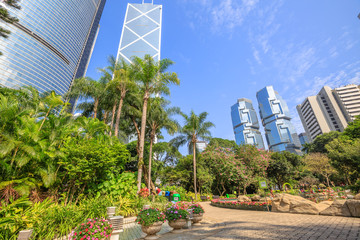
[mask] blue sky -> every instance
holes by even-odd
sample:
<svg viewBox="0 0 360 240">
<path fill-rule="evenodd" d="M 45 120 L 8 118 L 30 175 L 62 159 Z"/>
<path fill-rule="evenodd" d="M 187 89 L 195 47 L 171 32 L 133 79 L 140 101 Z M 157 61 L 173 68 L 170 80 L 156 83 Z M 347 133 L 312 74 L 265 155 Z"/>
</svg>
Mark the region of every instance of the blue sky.
<svg viewBox="0 0 360 240">
<path fill-rule="evenodd" d="M 305 97 L 314 95 L 325 85 L 336 87 L 352 83 L 360 84 L 360 21 L 357 17 L 360 11 L 360 1 L 356 0 L 304 0 L 300 1 L 238 0 L 155 0 L 154 4 L 163 4 L 163 17 L 161 57 L 171 59 L 176 63 L 170 70 L 178 73 L 181 83 L 179 87 L 171 87 L 170 100 L 174 106 L 179 106 L 187 114 L 192 109 L 197 113 L 205 111 L 209 113 L 209 118 L 216 126 L 212 131 L 212 136 L 235 140 L 229 110 L 238 98 L 248 98 L 252 100 L 257 111 L 256 92 L 269 84 L 273 86 L 288 104 L 293 119 L 292 121 L 299 133 L 304 131 L 296 110 L 296 105 L 301 103 Z M 141 0 L 131 1 L 107 0 L 100 24 L 101 26 L 87 75 L 95 79 L 100 78 L 96 68 L 106 66 L 107 56 L 116 54 L 118 47 L 127 3 L 141 3 Z"/>
</svg>

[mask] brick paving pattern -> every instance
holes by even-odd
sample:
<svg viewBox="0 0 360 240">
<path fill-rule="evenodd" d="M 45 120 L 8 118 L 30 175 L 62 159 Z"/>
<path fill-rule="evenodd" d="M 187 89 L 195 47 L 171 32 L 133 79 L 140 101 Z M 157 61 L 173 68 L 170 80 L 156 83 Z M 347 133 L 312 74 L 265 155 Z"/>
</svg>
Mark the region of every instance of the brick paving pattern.
<svg viewBox="0 0 360 240">
<path fill-rule="evenodd" d="M 209 240 L 222 239 L 245 239 L 249 240 L 262 239 L 273 239 L 310 240 L 317 239 L 321 240 L 330 239 L 353 240 L 360 240 L 360 218 L 356 218 L 329 216 L 310 215 L 252 211 L 219 208 L 211 206 L 210 203 L 202 203 L 206 213 L 204 219 L 205 224 L 200 227 L 195 227 L 190 230 L 185 230 L 180 234 L 167 233 L 160 235 L 160 239 L 175 239 L 179 240 L 192 239 L 205 239 Z"/>
</svg>

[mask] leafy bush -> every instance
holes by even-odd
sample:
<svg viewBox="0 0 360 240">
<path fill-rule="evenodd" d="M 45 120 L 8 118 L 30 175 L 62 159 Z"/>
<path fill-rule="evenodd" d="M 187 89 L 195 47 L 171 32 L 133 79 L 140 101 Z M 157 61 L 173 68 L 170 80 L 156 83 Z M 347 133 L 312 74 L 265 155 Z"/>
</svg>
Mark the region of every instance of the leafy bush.
<svg viewBox="0 0 360 240">
<path fill-rule="evenodd" d="M 150 193 L 149 194 L 149 189 L 147 188 L 142 188 L 141 190 L 140 188 L 139 196 L 144 197 L 142 198 L 147 198 L 148 197 Z"/>
<path fill-rule="evenodd" d="M 73 240 L 94 239 L 102 239 L 107 238 L 111 235 L 112 231 L 113 231 L 112 226 L 108 221 L 102 218 L 97 218 L 93 219 L 88 219 L 84 222 L 77 226 L 71 234 L 69 238 Z"/>
<path fill-rule="evenodd" d="M 185 210 L 178 208 L 180 207 L 176 205 L 172 205 L 172 206 L 166 209 L 165 214 L 167 220 L 170 221 L 174 221 L 180 219 L 186 219 L 189 213 Z"/>
<path fill-rule="evenodd" d="M 110 175 L 110 180 L 104 182 L 98 185 L 97 189 L 98 189 L 97 197 L 104 194 L 108 194 L 114 198 L 125 197 L 125 196 L 129 198 L 135 198 L 137 195 L 137 179 L 135 173 L 129 172 L 124 172 L 117 176 L 113 175 L 114 174 Z"/>
<path fill-rule="evenodd" d="M 136 221 L 137 222 L 143 226 L 149 226 L 155 223 L 156 222 L 164 222 L 165 220 L 165 215 L 160 210 L 152 208 L 144 210 L 142 210 L 138 215 Z"/>
</svg>

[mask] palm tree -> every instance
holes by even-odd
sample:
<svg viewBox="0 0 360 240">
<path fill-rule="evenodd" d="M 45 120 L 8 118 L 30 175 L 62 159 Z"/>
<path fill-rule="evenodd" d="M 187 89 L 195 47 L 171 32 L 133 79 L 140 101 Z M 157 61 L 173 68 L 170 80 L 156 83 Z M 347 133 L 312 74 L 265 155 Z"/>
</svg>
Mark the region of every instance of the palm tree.
<svg viewBox="0 0 360 240">
<path fill-rule="evenodd" d="M 211 135 L 209 129 L 214 126 L 213 122 L 205 121 L 208 114 L 207 112 L 202 112 L 197 116 L 192 110 L 189 116 L 183 113 L 180 113 L 183 117 L 185 121 L 185 124 L 180 130 L 181 135 L 178 136 L 171 141 L 174 145 L 178 147 L 188 143 L 189 145 L 192 144 L 193 156 L 194 183 L 195 200 L 197 196 L 196 177 L 196 142 L 200 139 L 210 141 Z"/>
<path fill-rule="evenodd" d="M 152 153 L 153 143 L 154 143 L 158 133 L 161 129 L 165 128 L 170 135 L 173 135 L 179 128 L 179 124 L 175 121 L 169 117 L 175 113 L 179 113 L 180 109 L 175 107 L 171 108 L 165 108 L 169 104 L 165 99 L 156 97 L 150 100 L 149 104 L 147 121 L 150 128 L 150 135 L 149 158 L 148 181 L 148 188 L 150 192 L 151 186 L 150 184 L 151 180 L 151 173 Z"/>
<path fill-rule="evenodd" d="M 39 132 L 44 124 L 46 119 L 50 113 L 50 111 L 59 106 L 64 105 L 64 103 L 62 100 L 62 96 L 60 95 L 58 95 L 53 91 L 52 90 L 49 94 L 42 99 L 45 104 L 46 105 L 48 110 L 47 111 L 45 116 L 39 128 Z"/>
<path fill-rule="evenodd" d="M 8 23 L 12 24 L 18 22 L 19 20 L 15 17 L 11 17 L 8 11 L 8 10 L 1 6 L 0 7 L 0 19 L 5 22 Z M 20 5 L 18 4 L 19 0 L 5 0 L 1 2 L 3 2 L 8 6 L 17 9 L 21 9 Z M 1 27 L 0 28 L 0 36 L 4 38 L 8 38 L 8 37 L 11 32 L 8 30 Z M 2 52 L 0 52 L 0 55 L 2 55 Z"/>
<path fill-rule="evenodd" d="M 117 63 L 114 56 L 110 56 L 108 60 L 110 65 L 107 68 L 99 70 L 107 77 L 111 75 L 112 79 L 109 83 L 107 88 L 113 93 L 120 96 L 120 98 L 116 116 L 114 135 L 118 137 L 121 112 L 123 105 L 124 100 L 127 93 L 135 84 L 132 77 L 132 70 L 131 66 L 122 59 Z M 113 113 L 111 127 L 113 126 L 115 112 L 117 100 L 115 100 L 112 113 Z M 114 95 L 113 98 L 114 99 Z"/>
<path fill-rule="evenodd" d="M 134 80 L 138 82 L 143 94 L 143 105 L 141 121 L 140 134 L 139 153 L 138 170 L 138 174 L 137 183 L 138 191 L 140 191 L 142 174 L 143 158 L 145 138 L 145 133 L 147 113 L 147 107 L 149 98 L 151 94 L 164 94 L 169 95 L 170 91 L 168 85 L 173 84 L 179 85 L 180 82 L 178 78 L 176 73 L 165 72 L 169 66 L 174 63 L 168 59 L 164 59 L 156 63 L 153 58 L 149 55 L 145 55 L 144 59 L 137 57 L 133 57 L 133 64 Z"/>
</svg>

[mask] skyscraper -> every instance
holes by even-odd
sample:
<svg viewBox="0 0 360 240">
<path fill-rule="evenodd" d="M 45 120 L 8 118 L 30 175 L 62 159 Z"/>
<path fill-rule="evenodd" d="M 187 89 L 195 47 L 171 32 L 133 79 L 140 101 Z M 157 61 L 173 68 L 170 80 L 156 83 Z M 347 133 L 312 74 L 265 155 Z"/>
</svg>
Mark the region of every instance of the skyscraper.
<svg viewBox="0 0 360 240">
<path fill-rule="evenodd" d="M 268 86 L 257 92 L 257 98 L 259 106 L 260 114 L 265 131 L 266 138 L 269 148 L 269 150 L 279 152 L 283 151 L 287 151 L 298 154 L 301 154 L 301 146 L 299 138 L 292 123 L 288 107 L 286 103 L 278 93 L 274 90 L 272 86 Z"/>
<path fill-rule="evenodd" d="M 160 60 L 161 35 L 162 13 L 162 5 L 156 5 L 152 3 L 132 4 L 128 3 L 122 31 L 119 47 L 117 55 L 117 59 L 121 58 L 125 59 L 129 63 L 131 63 L 131 57 L 136 56 L 142 58 L 147 54 L 154 58 L 155 62 Z"/>
<path fill-rule="evenodd" d="M 299 138 L 301 145 L 305 145 L 303 144 L 309 143 L 308 135 L 305 133 L 301 133 L 297 136 L 299 136 Z"/>
<path fill-rule="evenodd" d="M 332 131 L 338 131 L 342 132 L 347 126 L 349 122 L 353 121 L 356 115 L 360 115 L 360 90 L 358 86 L 352 84 L 343 87 L 335 88 L 333 91 L 329 86 L 324 86 L 316 96 L 309 96 L 300 104 L 297 107 L 298 112 L 305 130 L 310 138 L 309 140 L 312 141 L 319 135 Z"/>
<path fill-rule="evenodd" d="M 245 144 L 249 144 L 257 146 L 260 149 L 264 149 L 264 145 L 262 136 L 259 130 L 259 124 L 257 116 L 252 104 L 251 100 L 244 98 L 240 98 L 242 99 L 238 99 L 237 103 L 231 107 L 231 115 L 232 121 L 235 137 L 236 142 L 238 145 Z"/>
<path fill-rule="evenodd" d="M 41 92 L 55 90 L 57 94 L 64 94 L 69 88 L 72 82 L 75 78 L 84 76 L 96 37 L 100 19 L 106 0 L 85 0 L 63 1 L 50 0 L 40 2 L 36 0 L 20 1 L 21 6 L 20 10 L 9 8 L 8 9 L 11 14 L 19 19 L 19 23 L 9 24 L 1 21 L 0 26 L 12 31 L 8 39 L 0 38 L 0 51 L 4 52 L 0 59 L 0 85 L 12 88 L 17 88 L 25 85 L 34 86 Z M 0 2 L 1 6 L 7 8 L 4 4 Z"/>
</svg>

